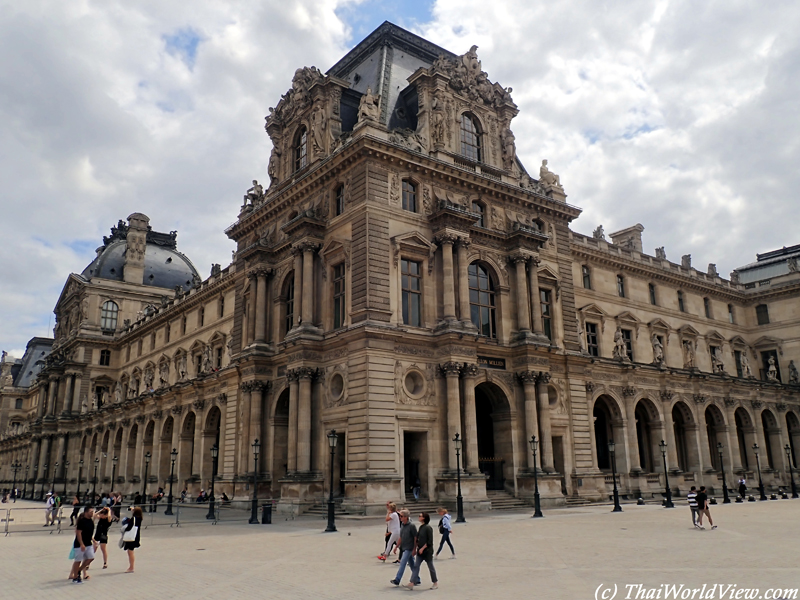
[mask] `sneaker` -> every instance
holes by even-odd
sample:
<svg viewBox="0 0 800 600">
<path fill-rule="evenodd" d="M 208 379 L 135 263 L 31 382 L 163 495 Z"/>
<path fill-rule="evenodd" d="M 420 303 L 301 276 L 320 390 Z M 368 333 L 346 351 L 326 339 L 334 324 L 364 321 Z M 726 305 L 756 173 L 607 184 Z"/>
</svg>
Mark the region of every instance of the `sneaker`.
<svg viewBox="0 0 800 600">
<path fill-rule="evenodd" d="M 394 579 L 389 581 L 391 582 L 390 583 L 396 586 L 399 586 L 400 582 Z"/>
<path fill-rule="evenodd" d="M 717 527 L 715 524 L 711 529 L 713 530 L 717 528 Z"/>
<path fill-rule="evenodd" d="M 705 527 L 701 526 L 698 526 L 700 530 L 705 530 Z"/>
<path fill-rule="evenodd" d="M 438 588 L 438 583 L 433 583 L 433 585 L 428 589 L 433 590 L 439 589 Z"/>
<path fill-rule="evenodd" d="M 81 584 L 84 582 L 79 578 L 75 579 L 73 579 L 72 582 L 74 584 Z"/>
</svg>

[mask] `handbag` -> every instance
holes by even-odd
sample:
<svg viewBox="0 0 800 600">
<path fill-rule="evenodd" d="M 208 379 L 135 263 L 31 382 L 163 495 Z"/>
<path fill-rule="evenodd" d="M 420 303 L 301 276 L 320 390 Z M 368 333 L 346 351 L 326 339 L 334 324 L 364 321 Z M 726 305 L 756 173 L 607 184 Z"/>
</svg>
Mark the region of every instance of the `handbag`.
<svg viewBox="0 0 800 600">
<path fill-rule="evenodd" d="M 125 542 L 135 542 L 138 531 L 138 527 L 134 524 L 131 529 L 123 532 L 122 540 Z"/>
<path fill-rule="evenodd" d="M 73 560 L 75 557 L 76 550 L 73 545 L 69 554 L 69 560 Z"/>
</svg>

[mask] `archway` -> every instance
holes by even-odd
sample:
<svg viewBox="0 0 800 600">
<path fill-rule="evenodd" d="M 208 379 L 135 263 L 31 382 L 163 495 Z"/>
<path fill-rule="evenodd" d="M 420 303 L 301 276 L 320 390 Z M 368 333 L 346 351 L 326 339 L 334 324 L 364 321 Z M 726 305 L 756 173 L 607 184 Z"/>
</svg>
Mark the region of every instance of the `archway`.
<svg viewBox="0 0 800 600">
<path fill-rule="evenodd" d="M 486 485 L 488 490 L 503 490 L 505 486 L 505 479 L 513 479 L 513 448 L 512 443 L 510 406 L 505 394 L 497 385 L 487 382 L 478 385 L 475 389 L 475 400 L 477 427 L 478 465 L 481 472 L 488 475 Z"/>
<path fill-rule="evenodd" d="M 194 461 L 195 423 L 196 419 L 195 413 L 190 411 L 185 418 L 183 424 L 180 435 L 179 445 L 178 468 L 178 480 L 186 482 L 193 475 Z"/>
<path fill-rule="evenodd" d="M 651 403 L 644 398 L 638 401 L 634 413 L 636 422 L 637 446 L 638 444 L 639 461 L 641 468 L 644 472 L 654 473 L 656 462 L 654 454 L 654 445 L 656 437 L 653 430 L 659 426 L 657 417 L 657 413 Z"/>
<path fill-rule="evenodd" d="M 211 454 L 211 449 L 215 444 L 219 450 L 221 418 L 221 412 L 219 408 L 215 406 L 209 409 L 203 430 L 203 455 L 201 459 L 201 477 L 202 483 L 205 489 L 209 489 L 212 476 L 213 466 L 213 458 Z"/>
<path fill-rule="evenodd" d="M 739 442 L 740 456 L 743 468 L 748 471 L 756 467 L 755 459 L 751 458 L 752 452 L 752 446 L 754 442 L 755 432 L 752 421 L 749 414 L 742 408 L 740 407 L 734 412 L 737 438 Z"/>
<path fill-rule="evenodd" d="M 169 416 L 164 422 L 159 440 L 159 459 L 158 472 L 159 482 L 164 481 L 165 486 L 169 483 L 169 479 L 171 470 L 171 451 L 174 423 L 173 417 Z"/>
<path fill-rule="evenodd" d="M 594 404 L 593 413 L 594 436 L 597 460 L 597 468 L 601 470 L 612 470 L 611 459 L 608 446 L 608 442 L 612 439 L 616 441 L 612 427 L 612 415 L 606 396 L 600 396 Z"/>
<path fill-rule="evenodd" d="M 104 484 L 110 482 L 110 471 L 109 471 L 111 460 L 109 456 L 111 431 L 106 431 L 103 436 L 101 444 L 100 465 L 99 473 L 100 481 Z M 110 490 L 104 490 L 105 491 L 112 491 Z"/>
<path fill-rule="evenodd" d="M 672 413 L 673 428 L 677 461 L 678 461 L 677 468 L 686 473 L 691 470 L 689 466 L 690 463 L 687 440 L 687 427 L 691 421 L 691 414 L 685 403 L 679 401 L 673 406 Z"/>
<path fill-rule="evenodd" d="M 289 411 L 289 389 L 288 387 L 282 391 L 276 403 L 273 419 L 273 447 L 271 471 L 273 480 L 277 480 L 286 477 L 288 461 L 288 433 Z"/>
<path fill-rule="evenodd" d="M 718 444 L 722 443 L 724 447 L 725 443 L 724 427 L 725 428 L 724 418 L 720 409 L 716 405 L 711 405 L 706 408 L 704 413 L 709 447 L 710 457 L 713 467 L 717 471 L 721 470 L 721 466 L 719 460 Z"/>
<path fill-rule="evenodd" d="M 770 410 L 766 409 L 761 412 L 761 424 L 763 428 L 763 432 L 765 444 L 766 464 L 770 469 L 777 469 L 780 463 L 780 458 L 783 451 L 780 444 L 780 431 L 775 417 Z"/>
<path fill-rule="evenodd" d="M 789 443 L 791 451 L 791 463 L 794 468 L 797 468 L 798 461 L 797 460 L 797 444 L 800 443 L 800 419 L 792 412 L 790 411 L 786 413 L 786 421 Z"/>
<path fill-rule="evenodd" d="M 131 481 L 135 475 L 136 463 L 136 445 L 138 434 L 138 424 L 132 424 L 128 437 L 127 452 L 127 458 L 125 466 L 125 477 L 127 481 Z"/>
<path fill-rule="evenodd" d="M 117 479 L 117 481 L 112 481 L 112 490 L 115 490 L 116 485 L 120 480 L 124 481 L 124 473 L 120 472 L 120 470 L 115 470 L 113 464 L 113 459 L 115 458 L 119 461 L 122 453 L 123 437 L 123 428 L 119 427 L 116 432 L 114 442 L 112 462 L 112 479 Z M 124 465 L 120 466 L 124 469 Z"/>
</svg>

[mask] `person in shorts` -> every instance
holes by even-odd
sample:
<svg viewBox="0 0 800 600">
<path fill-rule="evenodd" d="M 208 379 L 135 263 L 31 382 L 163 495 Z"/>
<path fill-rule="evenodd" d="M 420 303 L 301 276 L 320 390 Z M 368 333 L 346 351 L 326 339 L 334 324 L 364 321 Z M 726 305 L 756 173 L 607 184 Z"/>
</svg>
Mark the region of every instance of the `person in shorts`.
<svg viewBox="0 0 800 600">
<path fill-rule="evenodd" d="M 46 495 L 45 510 L 45 523 L 44 527 L 46 527 L 54 525 L 55 498 L 52 492 L 48 492 Z"/>
<path fill-rule="evenodd" d="M 703 517 L 707 515 L 712 530 L 718 528 L 713 523 L 708 506 L 708 498 L 705 486 L 701 486 L 698 494 L 697 495 L 697 501 L 699 513 L 698 520 L 698 525 L 699 529 L 704 530 L 703 523 Z"/>
<path fill-rule="evenodd" d="M 691 486 L 691 490 L 686 496 L 688 504 L 691 510 L 692 521 L 695 528 L 699 528 L 697 521 L 698 516 L 699 512 L 699 507 L 697 501 L 697 495 L 696 486 Z"/>
<path fill-rule="evenodd" d="M 82 572 L 85 580 L 90 578 L 86 572 L 94 557 L 94 549 L 92 541 L 94 532 L 93 509 L 91 506 L 86 506 L 83 513 L 78 519 L 75 531 L 73 566 L 69 576 L 73 583 L 78 584 L 84 583 L 81 576 Z"/>
</svg>

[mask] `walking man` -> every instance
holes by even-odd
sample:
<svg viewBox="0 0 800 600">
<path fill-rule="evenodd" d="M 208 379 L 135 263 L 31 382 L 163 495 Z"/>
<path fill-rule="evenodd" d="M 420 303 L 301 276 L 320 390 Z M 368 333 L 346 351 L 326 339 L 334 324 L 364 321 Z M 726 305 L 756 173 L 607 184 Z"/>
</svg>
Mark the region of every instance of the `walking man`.
<svg viewBox="0 0 800 600">
<path fill-rule="evenodd" d="M 94 557 L 94 549 L 92 541 L 94 532 L 93 509 L 91 506 L 86 506 L 83 513 L 79 518 L 75 530 L 74 553 L 73 566 L 69 576 L 73 583 L 78 584 L 82 584 L 81 574 L 83 573 L 84 579 L 90 578 L 86 572 Z"/>
<path fill-rule="evenodd" d="M 400 535 L 400 551 L 401 555 L 399 569 L 394 579 L 389 582 L 396 586 L 399 586 L 407 564 L 412 570 L 412 575 L 415 562 L 415 557 L 417 546 L 417 530 L 416 526 L 409 522 L 410 514 L 406 508 L 400 511 L 401 528 Z"/>
<path fill-rule="evenodd" d="M 44 527 L 52 526 L 54 522 L 55 499 L 52 492 L 48 492 L 46 495 L 46 519 Z"/>
<path fill-rule="evenodd" d="M 695 528 L 698 528 L 697 518 L 698 518 L 699 509 L 697 501 L 697 495 L 696 486 L 691 486 L 691 490 L 687 495 L 688 504 L 691 510 L 692 521 Z"/>
<path fill-rule="evenodd" d="M 704 530 L 703 523 L 703 515 L 707 516 L 712 530 L 718 528 L 714 524 L 708 508 L 708 499 L 705 486 L 701 486 L 696 498 L 699 509 L 698 525 L 700 530 Z"/>
<path fill-rule="evenodd" d="M 417 538 L 417 550 L 415 560 L 415 565 L 412 569 L 411 582 L 406 586 L 413 591 L 414 585 L 420 585 L 421 581 L 419 575 L 422 563 L 425 562 L 428 567 L 432 583 L 431 589 L 438 589 L 438 580 L 435 568 L 433 562 L 433 547 L 434 541 L 433 530 L 430 524 L 430 515 L 424 512 L 419 515 L 420 525 Z"/>
</svg>

